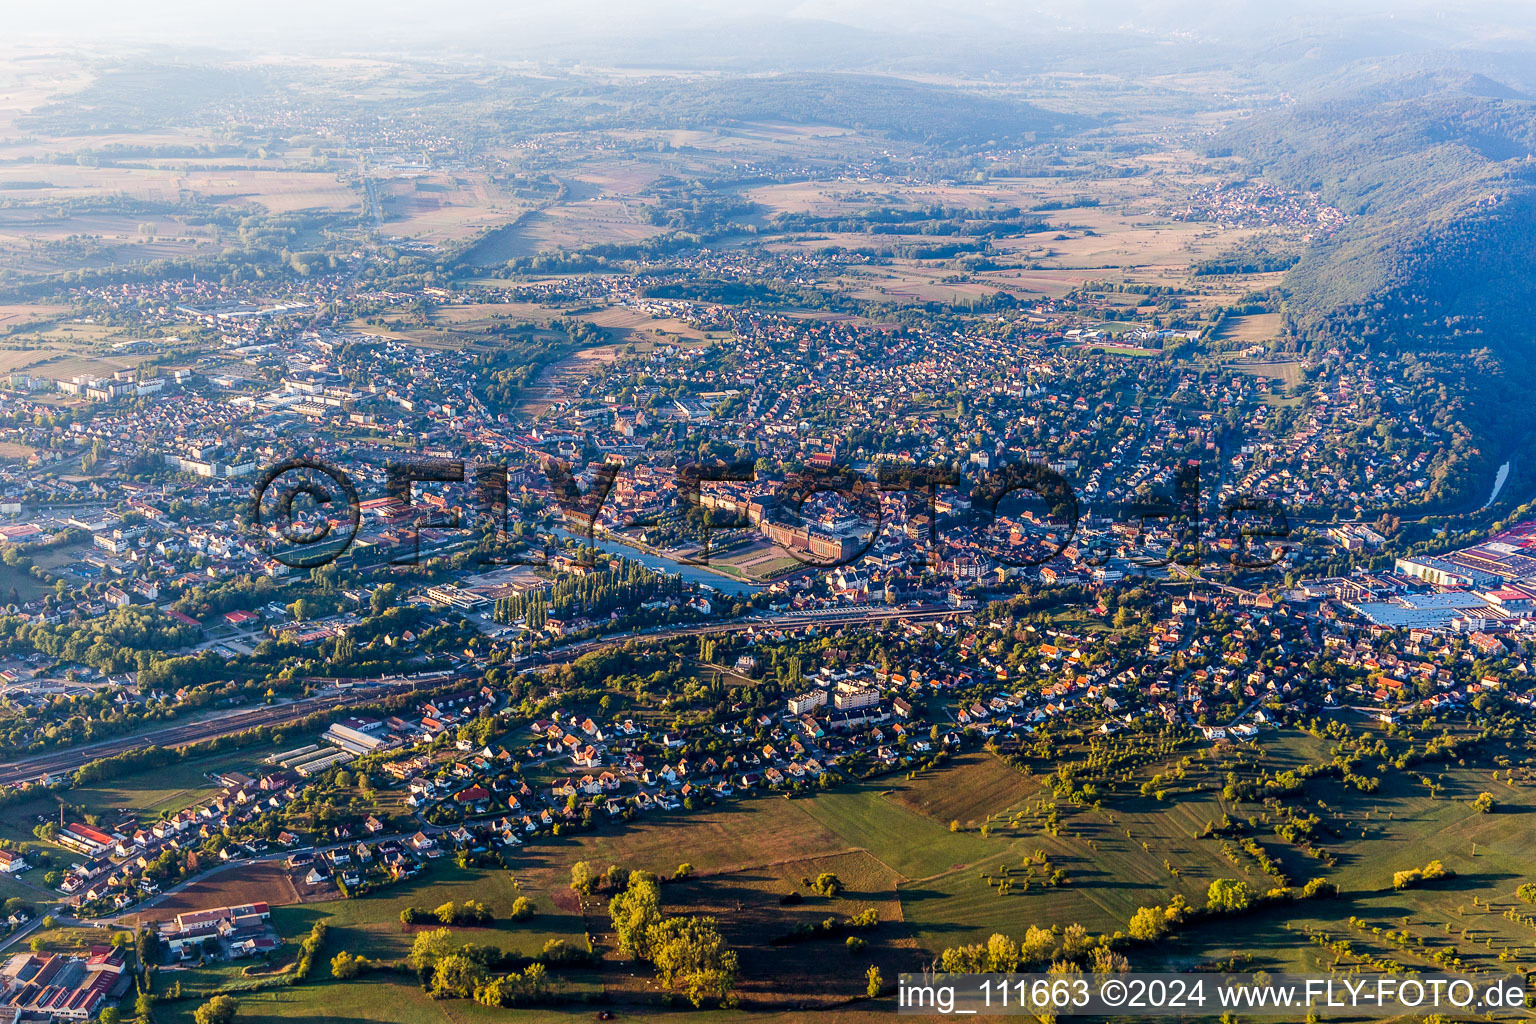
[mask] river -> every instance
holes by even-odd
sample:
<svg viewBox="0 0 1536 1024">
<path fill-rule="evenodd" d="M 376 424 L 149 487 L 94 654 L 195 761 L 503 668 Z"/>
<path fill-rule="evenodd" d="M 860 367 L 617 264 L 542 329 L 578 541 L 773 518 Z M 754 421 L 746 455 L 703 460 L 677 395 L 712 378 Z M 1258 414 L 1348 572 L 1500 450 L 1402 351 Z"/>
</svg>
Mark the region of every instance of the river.
<svg viewBox="0 0 1536 1024">
<path fill-rule="evenodd" d="M 664 556 L 616 542 L 600 538 L 589 540 L 585 537 L 574 535 L 561 528 L 554 528 L 551 532 L 562 538 L 571 539 L 583 544 L 590 543 L 599 549 L 637 562 L 655 571 L 679 577 L 688 583 L 711 588 L 721 593 L 734 596 L 755 594 L 765 588 L 761 585 L 753 584 Z"/>
<path fill-rule="evenodd" d="M 1490 496 L 1479 511 L 1486 509 L 1494 504 L 1506 482 L 1511 471 L 1512 461 L 1506 461 L 1500 466 L 1495 479 Z"/>
</svg>

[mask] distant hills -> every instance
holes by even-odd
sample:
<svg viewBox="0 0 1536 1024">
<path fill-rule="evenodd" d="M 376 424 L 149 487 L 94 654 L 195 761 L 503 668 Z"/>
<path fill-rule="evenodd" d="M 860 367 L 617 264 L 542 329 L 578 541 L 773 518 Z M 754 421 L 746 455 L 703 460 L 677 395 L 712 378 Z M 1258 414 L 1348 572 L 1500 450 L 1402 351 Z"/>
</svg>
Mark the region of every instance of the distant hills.
<svg viewBox="0 0 1536 1024">
<path fill-rule="evenodd" d="M 943 146 L 1010 144 L 1071 134 L 1095 123 L 1090 118 L 1046 109 L 1007 95 L 990 95 L 976 90 L 876 75 L 791 73 L 772 75 L 727 75 L 706 77 L 655 75 L 612 81 L 599 77 L 507 78 L 498 83 L 494 96 L 500 119 L 524 127 L 607 129 L 710 129 L 765 122 L 801 125 L 823 125 L 881 134 L 897 140 Z"/>
<path fill-rule="evenodd" d="M 1224 144 L 1259 164 L 1269 179 L 1288 188 L 1311 191 L 1352 218 L 1337 234 L 1310 247 L 1284 279 L 1288 325 L 1299 342 L 1315 346 L 1359 339 L 1403 349 L 1488 348 L 1496 354 L 1536 352 L 1536 104 L 1516 90 L 1476 74 L 1450 81 L 1423 74 L 1391 83 L 1375 81 L 1348 98 L 1301 103 L 1286 111 L 1241 122 L 1225 135 Z"/>
</svg>

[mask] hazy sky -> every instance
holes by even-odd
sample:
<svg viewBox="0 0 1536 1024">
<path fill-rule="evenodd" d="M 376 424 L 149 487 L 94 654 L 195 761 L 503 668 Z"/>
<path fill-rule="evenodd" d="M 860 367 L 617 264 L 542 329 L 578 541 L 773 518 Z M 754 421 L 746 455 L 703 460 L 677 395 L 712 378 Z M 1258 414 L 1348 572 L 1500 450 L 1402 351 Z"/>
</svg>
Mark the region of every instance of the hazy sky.
<svg viewBox="0 0 1536 1024">
<path fill-rule="evenodd" d="M 161 41 L 235 49 L 357 52 L 380 46 L 431 49 L 446 46 L 477 48 L 515 57 L 522 49 L 535 59 L 552 55 L 581 59 L 583 44 L 744 34 L 732 43 L 749 48 L 754 34 L 782 31 L 791 39 L 852 29 L 877 48 L 881 40 L 911 42 L 924 36 L 969 37 L 991 44 L 1046 35 L 1117 32 L 1158 38 L 1253 42 L 1269 32 L 1321 31 L 1396 23 L 1403 34 L 1450 43 L 1494 39 L 1531 28 L 1533 3 L 1510 0 L 1466 2 L 1423 0 L 1010 0 L 634 0 L 459 0 L 450 4 L 405 0 L 57 0 L 50 2 L 8 1 L 0 14 L 0 43 L 49 46 L 72 41 L 96 46 Z"/>
</svg>

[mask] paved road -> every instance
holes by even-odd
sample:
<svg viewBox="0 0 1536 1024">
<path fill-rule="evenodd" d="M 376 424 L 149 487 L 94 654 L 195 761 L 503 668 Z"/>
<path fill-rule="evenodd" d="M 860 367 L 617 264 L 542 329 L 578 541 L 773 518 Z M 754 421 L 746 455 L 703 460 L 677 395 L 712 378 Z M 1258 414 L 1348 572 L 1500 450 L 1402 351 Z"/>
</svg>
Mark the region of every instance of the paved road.
<svg viewBox="0 0 1536 1024">
<path fill-rule="evenodd" d="M 0 768 L 0 785 L 37 779 L 44 774 L 65 774 L 97 759 L 150 746 L 175 748 L 265 725 L 287 724 L 314 713 L 376 701 L 387 691 L 387 686 L 363 686 L 346 693 L 266 705 L 213 719 L 181 724 L 117 739 L 36 755 Z M 633 639 L 658 640 L 702 634 L 817 625 L 834 626 L 870 624 L 887 621 L 942 619 L 957 613 L 948 607 L 924 606 L 917 608 L 878 607 L 795 613 L 771 617 L 753 618 L 634 634 L 623 634 L 576 643 L 535 656 L 529 663 L 544 665 L 564 663 L 601 648 L 621 645 Z M 411 680 L 400 680 L 395 686 L 413 685 Z"/>
<path fill-rule="evenodd" d="M 65 906 L 60 900 L 58 893 L 36 886 L 20 877 L 14 877 L 14 881 L 29 889 L 37 892 L 42 898 L 33 903 L 34 913 L 33 919 L 10 935 L 0 938 L 0 951 L 19 942 L 41 926 L 43 917 L 52 916 L 57 921 L 65 921 L 63 914 Z"/>
<path fill-rule="evenodd" d="M 43 914 L 40 910 L 38 915 L 11 935 L 0 939 L 0 951 L 23 940 L 31 933 L 40 927 Z"/>
</svg>

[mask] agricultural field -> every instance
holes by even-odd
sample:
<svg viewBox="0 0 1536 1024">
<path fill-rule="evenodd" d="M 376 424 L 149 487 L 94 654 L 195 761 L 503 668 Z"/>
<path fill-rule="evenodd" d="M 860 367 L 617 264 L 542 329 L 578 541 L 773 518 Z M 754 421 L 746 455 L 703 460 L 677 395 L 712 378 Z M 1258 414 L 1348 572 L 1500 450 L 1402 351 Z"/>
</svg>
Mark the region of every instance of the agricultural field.
<svg viewBox="0 0 1536 1024">
<path fill-rule="evenodd" d="M 491 227 L 465 255 L 472 266 L 489 267 L 544 252 L 575 249 L 590 245 L 631 243 L 660 235 L 664 229 L 644 222 L 637 213 L 639 201 L 632 190 L 657 173 L 633 167 L 611 174 L 600 173 L 563 178 L 564 195 L 541 202 L 499 205 L 495 209 L 496 217 L 477 220 L 475 227 Z"/>
<path fill-rule="evenodd" d="M 334 171 L 283 169 L 276 167 L 206 168 L 193 161 L 176 161 L 178 166 L 161 168 L 93 167 L 46 163 L 12 163 L 0 169 L 0 187 L 7 197 L 18 201 L 87 198 L 118 194 L 146 201 L 172 204 L 184 198 L 236 205 L 255 203 L 275 214 L 304 210 L 348 211 L 360 209 L 360 192 L 339 182 Z M 98 224 L 83 221 L 65 234 L 83 233 L 108 234 L 113 223 L 136 229 L 143 221 L 124 215 L 114 220 L 109 216 Z M 178 234 L 190 232 L 188 228 L 173 221 L 168 226 Z M 149 220 L 160 227 L 168 222 Z"/>
<path fill-rule="evenodd" d="M 519 336 L 555 343 L 563 339 L 557 333 L 541 329 L 550 317 L 546 311 L 540 320 L 531 320 L 496 303 L 478 304 L 441 305 L 423 318 L 416 315 L 392 312 L 378 316 L 373 324 L 357 319 L 348 325 L 350 329 L 393 339 L 423 348 L 454 352 L 474 347 L 494 347 L 497 341 L 486 333 L 490 328 L 509 326 L 520 331 Z"/>
<path fill-rule="evenodd" d="M 1278 338 L 1283 328 L 1283 316 L 1279 313 L 1258 313 L 1229 317 L 1213 334 L 1214 340 L 1252 345 L 1263 345 Z"/>
<path fill-rule="evenodd" d="M 1240 935 L 1218 922 L 1184 935 L 1166 951 L 1171 961 L 1206 961 L 1249 952 L 1265 970 L 1295 969 L 1321 961 L 1325 951 L 1309 942 L 1308 931 L 1349 939 L 1354 948 L 1432 970 L 1423 953 L 1450 946 L 1466 965 L 1492 972 L 1528 972 L 1536 966 L 1536 931 L 1510 914 L 1528 915 L 1529 907 L 1514 892 L 1529 879 L 1527 820 L 1531 806 L 1527 787 L 1491 780 L 1486 773 L 1454 767 L 1434 774 L 1441 791 L 1432 797 L 1421 784 L 1401 775 L 1388 775 L 1379 791 L 1365 796 L 1329 780 L 1316 785 L 1315 803 L 1319 813 L 1329 812 L 1343 836 L 1337 866 L 1329 873 L 1341 886 L 1341 900 L 1304 903 L 1244 922 Z M 1423 866 L 1429 859 L 1441 860 L 1456 876 L 1424 887 L 1394 891 L 1393 873 Z M 1483 790 L 1493 793 L 1499 812 L 1480 815 L 1470 803 Z M 1298 859 L 1282 847 L 1281 860 L 1289 869 Z M 1408 947 L 1391 933 L 1406 931 L 1413 937 Z M 1351 925 L 1349 918 L 1363 919 L 1365 926 Z"/>
<path fill-rule="evenodd" d="M 947 946 L 983 940 L 995 930 L 1015 935 L 1028 925 L 1079 921 L 1095 933 L 1122 930 L 1136 908 L 1165 902 L 1177 892 L 1199 907 L 1212 880 L 1236 877 L 1261 890 L 1273 883 L 1250 856 L 1224 854 L 1220 841 L 1200 834 L 1224 813 L 1224 803 L 1208 791 L 1183 792 L 1171 803 L 1148 797 L 1116 800 L 1115 810 L 1054 806 L 1042 783 L 986 755 L 974 755 L 945 770 L 818 794 L 813 800 L 753 800 L 731 810 L 696 813 L 685 823 L 646 822 L 618 834 L 584 834 L 556 857 L 542 859 L 533 876 L 556 892 L 575 859 L 642 867 L 667 875 L 683 855 L 710 889 L 707 895 L 678 882 L 664 891 L 716 911 L 736 900 L 746 911 L 758 894 L 788 891 L 816 865 L 837 862 L 864 882 L 849 887 L 896 927 L 889 941 L 935 953 Z M 1329 781 L 1317 782 L 1316 804 L 1330 808 L 1332 828 L 1360 830 L 1335 849 L 1336 864 L 1327 868 L 1289 844 L 1262 837 L 1259 845 L 1295 880 L 1327 875 L 1345 890 L 1341 900 L 1299 904 L 1294 920 L 1336 927 L 1358 899 L 1371 908 L 1384 900 L 1440 922 L 1475 920 L 1482 941 L 1536 947 L 1525 928 L 1502 918 L 1521 880 L 1519 795 L 1506 786 L 1496 796 L 1510 813 L 1479 815 L 1468 806 L 1478 777 L 1469 770 L 1435 800 L 1400 786 L 1366 796 Z M 1439 886 L 1392 894 L 1392 872 L 1421 865 L 1435 855 L 1459 876 Z M 1288 740 L 1266 751 L 1265 763 L 1273 772 L 1304 763 L 1321 752 L 1315 740 Z M 1217 957 L 1224 928 L 1219 923 L 1192 928 L 1189 943 Z M 1467 891 L 1486 893 L 1489 887 L 1506 891 L 1502 904 L 1493 896 L 1493 912 L 1472 904 Z M 1064 882 L 1049 884 L 1044 865 L 1065 871 Z M 1045 824 L 1050 808 L 1056 811 L 1056 830 Z M 762 926 L 743 934 L 761 936 L 773 929 Z"/>
<path fill-rule="evenodd" d="M 520 1009 L 487 1008 L 468 1001 L 434 1001 L 427 996 L 411 976 L 376 975 L 363 980 L 347 982 L 328 981 L 291 988 L 279 988 L 240 997 L 240 1024 L 275 1024 L 279 1022 L 324 1020 L 338 1024 L 559 1024 L 591 1024 L 596 1009 L 579 1001 L 584 992 L 577 989 L 573 1005 Z M 727 1024 L 741 1019 L 738 1011 L 675 1009 L 610 1005 L 605 1007 L 616 1024 Z M 196 999 L 157 1005 L 155 1018 L 162 1024 L 192 1024 Z M 876 1024 L 890 1017 L 888 1009 L 860 1009 L 856 1006 L 839 1009 L 838 1020 L 847 1024 Z M 756 1012 L 751 1018 L 759 1024 L 800 1024 L 806 1016 L 800 1011 Z"/>
<path fill-rule="evenodd" d="M 1112 355 L 1146 358 L 1153 358 L 1159 355 L 1158 350 L 1139 347 L 1110 344 L 1104 344 L 1095 342 L 1086 344 L 1081 347 L 1086 351 Z"/>
<path fill-rule="evenodd" d="M 798 996 L 812 1002 L 847 998 L 858 991 L 867 962 L 894 964 L 897 950 L 910 948 L 900 922 L 895 870 L 821 826 L 805 812 L 812 802 L 760 799 L 727 809 L 699 813 L 682 820 L 643 822 L 618 833 L 584 833 L 548 857 L 530 850 L 538 858 L 529 876 L 539 890 L 551 892 L 559 905 L 576 910 L 576 897 L 566 889 L 572 864 L 580 860 L 648 870 L 669 879 L 683 858 L 693 867 L 693 877 L 663 885 L 663 901 L 670 913 L 701 913 L 717 917 L 730 943 L 743 950 L 741 994 L 754 1005 L 771 1006 L 783 1000 L 782 987 L 775 984 L 790 970 L 808 979 Z M 885 924 L 866 934 L 870 945 L 842 972 L 810 972 L 809 967 L 825 957 L 848 958 L 840 937 L 782 943 L 799 924 L 814 924 L 830 916 L 841 919 L 872 908 Z M 824 872 L 836 873 L 847 887 L 836 899 L 806 894 L 801 881 Z M 604 983 L 613 990 L 635 995 L 646 989 L 632 985 L 627 972 L 609 972 Z M 600 901 L 588 920 L 609 951 L 606 914 Z M 786 908 L 780 901 L 789 892 L 804 893 L 803 901 Z"/>
<path fill-rule="evenodd" d="M 926 773 L 892 789 L 888 797 L 898 804 L 943 825 L 955 820 L 965 827 L 972 827 L 1003 809 L 1012 808 L 1040 792 L 1040 783 L 1025 779 L 1021 773 L 995 758 L 979 754 L 968 754 L 957 759 L 952 767 L 941 773 Z"/>
<path fill-rule="evenodd" d="M 360 191 L 338 180 L 336 173 L 329 171 L 270 170 L 266 169 L 200 172 L 188 167 L 188 172 L 178 180 L 178 185 L 194 197 L 222 204 L 256 203 L 274 214 L 301 211 L 351 212 L 361 210 Z"/>
<path fill-rule="evenodd" d="M 440 173 L 391 176 L 388 169 L 372 169 L 371 173 L 382 205 L 383 229 L 386 234 L 439 245 L 464 239 L 517 216 L 528 208 L 506 195 L 483 174 Z"/>
<path fill-rule="evenodd" d="M 651 346 L 658 344 L 684 345 L 702 343 L 712 339 L 716 335 L 674 317 L 655 316 L 640 310 L 614 306 L 595 311 L 575 314 L 576 318 L 588 322 L 609 332 L 619 343 L 635 345 L 638 351 L 645 351 Z"/>
<path fill-rule="evenodd" d="M 535 876 L 557 888 L 575 860 L 590 859 L 669 874 L 683 855 L 701 878 L 729 893 L 777 886 L 809 874 L 817 863 L 846 857 L 869 882 L 863 898 L 894 925 L 895 939 L 913 940 L 932 953 L 959 942 L 984 940 L 992 930 L 1016 931 L 1036 919 L 1077 920 L 1097 930 L 1120 928 L 1137 906 L 1162 896 L 1164 872 L 1154 857 L 1126 839 L 1113 839 L 1108 821 L 1087 822 L 1058 838 L 1006 823 L 1013 814 L 1030 814 L 1040 788 L 1014 769 L 981 754 L 950 770 L 826 792 L 804 800 L 759 799 L 728 810 L 697 813 L 686 822 L 644 822 L 617 835 L 580 836 L 574 848 L 543 864 Z M 1039 887 L 1004 897 L 995 896 L 981 877 L 1018 864 L 1041 847 L 1074 878 L 1094 880 L 1050 890 Z M 1153 814 L 1135 817 L 1137 834 L 1164 839 L 1163 854 L 1176 847 L 1180 858 L 1202 867 L 1184 886 L 1193 898 L 1220 870 L 1213 848 L 1208 852 Z M 1125 878 L 1132 864 L 1138 883 L 1107 902 L 1097 876 Z M 997 819 L 988 836 L 979 833 L 989 814 Z"/>
<path fill-rule="evenodd" d="M 532 255 L 540 252 L 576 248 L 587 245 L 636 242 L 661 234 L 663 229 L 640 220 L 628 201 L 620 199 L 602 199 L 589 195 L 538 211 L 518 225 L 516 244 L 509 250 L 512 255 Z"/>
<path fill-rule="evenodd" d="M 417 932 L 426 926 L 402 926 L 399 913 L 410 906 L 431 910 L 447 902 L 461 903 L 473 899 L 485 904 L 498 918 L 493 927 L 462 930 L 464 939 L 527 954 L 538 953 L 549 940 L 561 939 L 583 945 L 582 918 L 561 907 L 552 894 L 535 884 L 519 865 L 513 872 L 500 869 L 460 868 L 446 857 L 427 865 L 418 877 L 391 885 L 363 897 L 284 906 L 274 910 L 274 924 L 282 936 L 298 939 L 319 919 L 328 923 L 328 945 L 372 958 L 393 959 L 406 956 Z M 535 902 L 536 916 L 525 922 L 512 922 L 505 918 L 517 896 L 527 896 Z"/>
<path fill-rule="evenodd" d="M 874 136 L 849 127 L 814 123 L 786 123 L 774 120 L 757 120 L 718 127 L 672 129 L 663 131 L 617 130 L 612 133 L 615 138 L 652 146 L 661 143 L 679 152 L 672 160 L 686 170 L 716 169 L 746 154 L 834 160 L 870 142 Z"/>
<path fill-rule="evenodd" d="M 576 177 L 577 181 L 594 190 L 597 198 L 608 198 L 638 196 L 661 175 L 662 170 L 656 163 L 637 160 L 594 160 L 587 163 Z"/>
<path fill-rule="evenodd" d="M 0 247 L 24 248 L 38 242 L 57 242 L 70 236 L 87 235 L 125 251 L 131 250 L 137 259 L 165 258 L 176 253 L 193 252 L 201 246 L 211 246 L 216 239 L 217 232 L 209 227 L 188 225 L 168 216 L 151 214 L 139 217 L 130 214 L 53 212 L 42 213 L 24 207 L 9 211 L 0 220 Z"/>
<path fill-rule="evenodd" d="M 1210 224 L 1172 219 L 1165 211 L 1186 194 L 1214 180 L 1207 175 L 1163 169 L 1155 175 L 1095 181 L 1089 190 L 1080 182 L 1049 178 L 998 178 L 976 185 L 920 186 L 822 181 L 750 187 L 739 193 L 765 211 L 757 220 L 769 225 L 777 214 L 809 214 L 819 218 L 849 218 L 879 207 L 912 213 L 930 206 L 964 209 L 979 217 L 1006 210 L 1039 211 L 1048 229 L 996 237 L 989 248 L 996 267 L 957 274 L 951 259 L 894 259 L 845 271 L 841 281 L 855 298 L 901 302 L 943 302 L 963 305 L 1002 290 L 1018 299 L 1059 298 L 1094 281 L 1189 289 L 1188 268 L 1249 237 L 1244 230 L 1218 230 Z M 835 246 L 847 248 L 906 246 L 918 248 L 948 241 L 965 241 L 966 235 L 865 233 L 815 230 L 802 234 L 768 235 L 770 250 Z M 1192 290 L 1194 305 L 1205 308 L 1226 302 L 1257 283 L 1207 277 Z M 1085 205 L 1082 197 L 1091 190 L 1094 202 Z"/>
<path fill-rule="evenodd" d="M 1305 364 L 1301 360 L 1291 359 L 1233 359 L 1226 362 L 1227 367 L 1242 372 L 1280 382 L 1288 388 L 1296 387 L 1302 380 L 1301 370 Z"/>
<path fill-rule="evenodd" d="M 330 925 L 325 957 L 343 949 L 387 961 L 405 956 L 413 935 L 398 922 L 402 908 L 475 898 L 503 912 L 518 895 L 533 899 L 539 913 L 529 922 L 468 931 L 464 938 L 527 953 L 556 938 L 579 943 L 589 930 L 606 960 L 600 971 L 578 975 L 577 989 L 643 1003 L 650 985 L 627 972 L 612 948 L 602 895 L 584 906 L 566 884 L 577 860 L 650 870 L 662 877 L 667 911 L 715 915 L 743 959 L 739 992 L 746 1005 L 768 1010 L 784 997 L 774 982 L 790 970 L 812 979 L 796 995 L 806 1006 L 853 997 L 867 962 L 890 970 L 999 931 L 1018 935 L 1027 925 L 1078 922 L 1096 934 L 1122 930 L 1137 907 L 1164 903 L 1176 893 L 1199 907 L 1212 880 L 1236 877 L 1261 890 L 1272 882 L 1256 861 L 1201 833 L 1232 807 L 1208 789 L 1199 748 L 1183 748 L 1194 761 L 1175 800 L 1117 796 L 1114 809 L 1056 804 L 1047 781 L 979 751 L 940 769 L 844 787 L 803 799 L 759 798 L 687 815 L 646 817 L 620 829 L 601 828 L 546 841 L 516 853 L 512 870 L 460 868 L 443 858 L 413 880 L 358 899 L 299 902 L 245 868 L 223 874 L 157 905 L 153 914 L 260 898 L 288 904 L 273 912 L 280 932 L 294 940 L 319 919 Z M 1313 901 L 1245 917 L 1240 930 L 1218 919 L 1191 927 L 1166 944 L 1132 953 L 1136 967 L 1173 969 L 1243 955 L 1268 970 L 1315 968 L 1331 958 L 1308 934 L 1356 932 L 1354 947 L 1387 956 L 1402 945 L 1370 930 L 1387 925 L 1429 938 L 1449 936 L 1468 963 L 1536 962 L 1536 944 L 1526 927 L 1505 917 L 1522 876 L 1522 792 L 1507 784 L 1496 794 L 1504 814 L 1479 816 L 1469 806 L 1479 774 L 1451 769 L 1433 799 L 1403 778 L 1367 797 L 1330 780 L 1314 781 L 1308 797 L 1327 809 L 1330 828 L 1351 829 L 1329 869 L 1261 832 L 1260 845 L 1294 880 L 1326 873 L 1344 889 L 1338 901 Z M 790 939 L 797 927 L 870 910 L 881 921 L 847 971 L 812 969 L 848 956 L 838 939 Z M 1324 751 L 1321 741 L 1294 736 L 1252 750 L 1272 772 L 1312 762 Z M 339 991 L 322 973 L 314 984 L 250 998 L 270 1019 L 284 1019 L 320 992 Z M 1420 865 L 1431 850 L 1458 874 L 1448 882 L 1403 892 L 1391 890 L 1392 871 Z M 845 887 L 834 899 L 809 893 L 804 883 L 825 871 L 838 875 Z M 472 1007 L 457 1004 L 435 1008 L 450 1019 L 474 1019 Z M 682 880 L 669 880 L 684 860 L 693 870 Z M 401 1004 L 430 1006 L 413 995 Z"/>
<path fill-rule="evenodd" d="M 119 194 L 146 201 L 170 203 L 179 199 L 183 186 L 183 175 L 176 170 L 108 167 L 88 167 L 70 164 L 36 163 L 11 163 L 0 169 L 0 188 L 9 199 L 25 201 L 90 198 Z"/>
<path fill-rule="evenodd" d="M 26 303 L 0 304 L 0 331 L 7 334 L 36 324 L 53 320 L 69 312 L 67 307 L 55 305 Z"/>
<path fill-rule="evenodd" d="M 177 891 L 155 899 L 147 907 L 133 911 L 124 919 L 136 925 L 170 920 L 180 913 L 216 907 L 240 905 L 263 901 L 275 906 L 299 903 L 303 897 L 292 873 L 279 861 L 263 861 L 226 867 L 216 866 L 210 874 Z"/>
<path fill-rule="evenodd" d="M 190 228 L 172 221 L 95 214 L 29 215 L 0 216 L 0 258 L 6 265 L 25 273 L 52 273 L 63 270 L 127 265 L 216 253 L 219 249 L 217 233 L 206 229 Z"/>
<path fill-rule="evenodd" d="M 170 344 L 170 339 L 146 340 L 110 326 L 80 321 L 39 320 L 17 327 L 0 349 L 0 374 L 23 372 L 38 378 L 65 379 L 78 375 L 110 376 L 116 372 L 132 370 L 155 357 L 155 353 L 130 349 L 163 348 Z"/>
<path fill-rule="evenodd" d="M 1225 367 L 1256 377 L 1268 383 L 1268 390 L 1264 396 L 1266 403 L 1274 407 L 1298 407 L 1303 399 L 1296 393 L 1303 380 L 1302 371 L 1306 364 L 1303 360 L 1273 357 L 1269 358 L 1239 358 L 1223 360 Z"/>
<path fill-rule="evenodd" d="M 523 391 L 518 410 L 524 416 L 537 417 L 568 397 L 572 387 L 584 379 L 593 369 L 614 363 L 618 357 L 617 346 L 600 346 L 574 352 L 546 365 Z"/>
</svg>

